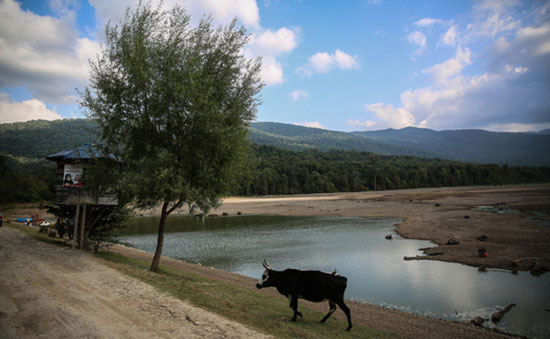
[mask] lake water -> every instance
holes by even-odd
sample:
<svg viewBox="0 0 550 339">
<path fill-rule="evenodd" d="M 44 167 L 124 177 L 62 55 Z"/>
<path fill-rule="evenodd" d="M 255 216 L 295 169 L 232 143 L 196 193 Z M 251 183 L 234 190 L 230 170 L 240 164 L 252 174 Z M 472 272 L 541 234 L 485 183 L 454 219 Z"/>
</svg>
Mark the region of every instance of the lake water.
<svg viewBox="0 0 550 339">
<path fill-rule="evenodd" d="M 500 307 L 513 303 L 518 304 L 496 325 L 488 321 L 484 325 L 531 337 L 550 338 L 550 312 L 544 311 L 550 308 L 550 274 L 534 276 L 527 272 L 512 273 L 501 270 L 489 270 L 482 272 L 476 268 L 458 264 L 433 261 L 404 261 L 402 257 L 422 254 L 417 249 L 434 246 L 428 241 L 402 239 L 395 232 L 395 226 L 401 219 L 376 219 L 328 217 L 234 216 L 226 217 L 208 218 L 205 224 L 190 217 L 172 217 L 168 219 L 164 245 L 163 255 L 252 277 L 259 278 L 263 271 L 261 261 L 265 258 L 273 269 L 281 270 L 289 267 L 330 271 L 336 269 L 339 274 L 349 277 L 345 298 L 429 316 L 457 321 L 468 321 L 477 316 L 488 318 Z M 156 245 L 157 218 L 141 218 L 132 220 L 132 224 L 119 239 L 134 247 L 153 253 Z M 393 234 L 393 240 L 385 240 L 387 234 Z"/>
</svg>

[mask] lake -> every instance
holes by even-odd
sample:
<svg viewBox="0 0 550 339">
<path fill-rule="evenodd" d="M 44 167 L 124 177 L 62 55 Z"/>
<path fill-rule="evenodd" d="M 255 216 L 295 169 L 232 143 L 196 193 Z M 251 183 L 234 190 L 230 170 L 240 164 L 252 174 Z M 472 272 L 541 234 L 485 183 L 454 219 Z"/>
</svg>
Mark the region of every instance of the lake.
<svg viewBox="0 0 550 339">
<path fill-rule="evenodd" d="M 498 324 L 484 323 L 488 327 L 496 327 L 503 330 L 532 337 L 550 338 L 550 313 L 544 310 L 550 308 L 550 274 L 534 276 L 527 272 L 512 273 L 504 270 L 494 270 L 480 271 L 476 268 L 460 264 L 431 261 L 404 261 L 403 257 L 421 254 L 418 249 L 435 245 L 427 241 L 403 239 L 395 233 L 395 225 L 402 220 L 388 218 L 367 219 L 363 218 L 333 217 L 234 216 L 209 218 L 203 223 L 192 217 L 177 216 L 168 218 L 164 244 L 163 255 L 252 277 L 259 278 L 263 271 L 261 261 L 265 258 L 273 269 L 282 270 L 288 267 L 329 271 L 337 270 L 339 274 L 349 277 L 345 298 L 370 303 L 432 317 L 458 321 L 468 321 L 477 316 L 488 318 L 500 307 L 513 303 L 517 304 Z M 132 220 L 131 225 L 120 237 L 121 241 L 134 247 L 153 253 L 155 249 L 158 218 L 140 218 Z M 384 239 L 387 234 L 393 234 L 393 240 Z"/>
</svg>

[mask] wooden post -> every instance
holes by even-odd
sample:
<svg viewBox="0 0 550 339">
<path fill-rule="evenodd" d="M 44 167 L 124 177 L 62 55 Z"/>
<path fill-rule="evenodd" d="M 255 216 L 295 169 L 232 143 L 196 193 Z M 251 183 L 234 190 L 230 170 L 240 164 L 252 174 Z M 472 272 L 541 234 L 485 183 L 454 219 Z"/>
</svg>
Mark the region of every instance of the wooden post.
<svg viewBox="0 0 550 339">
<path fill-rule="evenodd" d="M 72 248 L 75 249 L 76 247 L 76 241 L 78 225 L 79 221 L 79 217 L 80 205 L 77 205 L 76 208 L 76 213 L 74 221 L 73 231 Z"/>
<path fill-rule="evenodd" d="M 83 250 L 84 244 L 84 236 L 85 228 L 86 210 L 86 205 L 83 205 L 82 220 L 80 227 L 80 234 L 79 245 L 81 250 Z"/>
</svg>

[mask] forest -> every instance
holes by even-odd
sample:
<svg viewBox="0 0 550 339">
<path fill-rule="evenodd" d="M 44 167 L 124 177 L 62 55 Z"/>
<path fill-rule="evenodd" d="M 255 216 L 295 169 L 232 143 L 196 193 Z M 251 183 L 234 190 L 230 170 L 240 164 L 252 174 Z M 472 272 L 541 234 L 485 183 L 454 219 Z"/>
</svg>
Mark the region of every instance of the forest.
<svg viewBox="0 0 550 339">
<path fill-rule="evenodd" d="M 407 156 L 385 156 L 366 152 L 333 150 L 324 152 L 316 150 L 295 151 L 262 145 L 253 145 L 247 163 L 237 180 L 232 194 L 241 195 L 298 194 L 398 189 L 430 187 L 480 185 L 495 185 L 550 182 L 550 167 L 525 167 L 490 164 L 476 164 L 437 159 L 430 159 Z"/>
<path fill-rule="evenodd" d="M 475 164 L 436 159 L 429 159 L 406 156 L 384 156 L 366 152 L 333 150 L 324 152 L 316 150 L 295 151 L 282 149 L 271 146 L 251 144 L 247 160 L 243 163 L 235 180 L 230 194 L 246 196 L 277 194 L 297 194 L 343 192 L 452 186 L 485 185 L 495 185 L 550 182 L 550 167 L 524 167 L 488 164 Z M 45 202 L 53 200 L 53 186 L 55 175 L 55 167 L 53 163 L 18 171 L 14 166 L 15 161 L 8 156 L 0 154 L 0 203 L 17 202 Z"/>
</svg>

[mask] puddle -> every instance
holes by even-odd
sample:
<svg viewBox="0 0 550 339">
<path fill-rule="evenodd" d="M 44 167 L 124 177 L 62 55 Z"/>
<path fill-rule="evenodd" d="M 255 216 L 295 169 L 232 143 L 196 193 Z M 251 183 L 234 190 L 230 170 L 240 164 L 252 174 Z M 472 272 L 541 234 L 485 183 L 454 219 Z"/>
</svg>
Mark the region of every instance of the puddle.
<svg viewBox="0 0 550 339">
<path fill-rule="evenodd" d="M 472 210 L 477 211 L 488 212 L 501 214 L 516 213 L 520 211 L 516 209 L 510 209 L 497 207 L 491 206 L 477 206 L 472 208 Z"/>
</svg>

